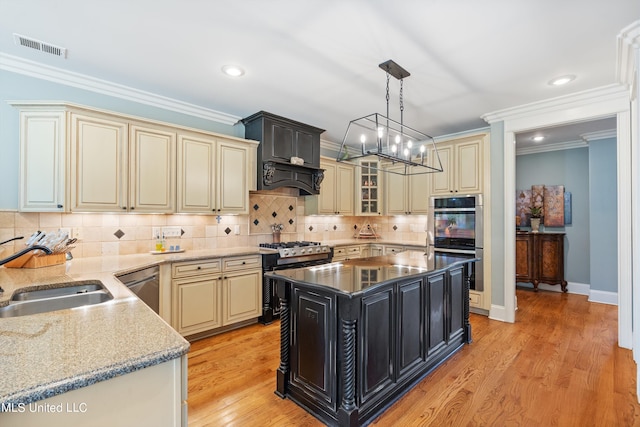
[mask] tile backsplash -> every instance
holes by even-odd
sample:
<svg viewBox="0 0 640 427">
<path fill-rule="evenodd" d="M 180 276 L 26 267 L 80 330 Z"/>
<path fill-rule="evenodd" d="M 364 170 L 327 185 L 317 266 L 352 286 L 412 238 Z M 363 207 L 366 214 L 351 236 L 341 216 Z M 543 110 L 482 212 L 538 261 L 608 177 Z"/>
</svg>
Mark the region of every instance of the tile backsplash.
<svg viewBox="0 0 640 427">
<path fill-rule="evenodd" d="M 296 197 L 295 192 L 283 191 L 250 193 L 250 215 L 225 215 L 221 216 L 181 214 L 170 215 L 75 213 L 30 213 L 11 211 L 0 211 L 0 242 L 20 235 L 26 238 L 0 246 L 0 259 L 21 249 L 29 236 L 38 230 L 46 232 L 56 231 L 60 228 L 70 228 L 79 239 L 73 252 L 74 257 L 86 257 L 106 255 L 120 255 L 149 252 L 154 249 L 155 241 L 152 235 L 152 228 L 165 226 L 180 227 L 182 238 L 167 238 L 167 245 L 179 245 L 185 250 L 195 249 L 255 246 L 264 242 L 272 242 L 271 223 L 283 224 L 282 241 L 306 240 L 315 241 L 331 241 L 349 239 L 367 222 L 380 236 L 380 242 L 389 241 L 420 245 L 425 245 L 427 216 L 374 216 L 370 217 L 348 216 L 304 216 L 304 197 Z"/>
</svg>

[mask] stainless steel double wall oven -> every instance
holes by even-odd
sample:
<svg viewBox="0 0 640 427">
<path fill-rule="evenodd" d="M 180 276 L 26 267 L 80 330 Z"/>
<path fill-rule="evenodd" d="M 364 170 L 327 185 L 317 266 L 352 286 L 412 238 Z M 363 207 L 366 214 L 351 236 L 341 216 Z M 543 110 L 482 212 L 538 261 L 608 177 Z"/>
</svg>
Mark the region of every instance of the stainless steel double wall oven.
<svg viewBox="0 0 640 427">
<path fill-rule="evenodd" d="M 471 258 L 480 258 L 479 262 L 473 263 L 473 269 L 471 279 L 471 290 L 483 291 L 483 200 L 482 195 L 462 195 L 451 197 L 431 197 L 430 202 L 431 213 L 429 217 L 428 234 L 429 243 L 432 247 L 435 259 L 445 259 L 453 255 L 457 257 L 464 256 Z"/>
</svg>

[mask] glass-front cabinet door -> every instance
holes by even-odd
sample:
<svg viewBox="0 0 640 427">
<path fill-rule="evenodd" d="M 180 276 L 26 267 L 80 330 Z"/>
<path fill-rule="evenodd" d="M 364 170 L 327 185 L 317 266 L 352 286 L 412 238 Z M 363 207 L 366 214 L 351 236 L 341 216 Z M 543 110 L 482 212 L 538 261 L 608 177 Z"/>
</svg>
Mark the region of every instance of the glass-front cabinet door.
<svg viewBox="0 0 640 427">
<path fill-rule="evenodd" d="M 379 161 L 361 161 L 360 164 L 359 189 L 358 195 L 359 197 L 358 210 L 360 215 L 377 215 L 381 214 L 382 207 L 380 190 L 381 186 L 380 178 L 380 174 L 378 170 L 379 165 Z"/>
</svg>

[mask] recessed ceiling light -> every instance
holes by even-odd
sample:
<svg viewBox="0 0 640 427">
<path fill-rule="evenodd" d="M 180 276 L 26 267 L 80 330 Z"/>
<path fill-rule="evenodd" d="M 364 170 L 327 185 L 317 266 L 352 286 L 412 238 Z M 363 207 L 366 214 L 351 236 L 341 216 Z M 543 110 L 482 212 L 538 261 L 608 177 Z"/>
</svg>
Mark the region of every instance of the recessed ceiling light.
<svg viewBox="0 0 640 427">
<path fill-rule="evenodd" d="M 539 136 L 535 136 L 531 138 L 534 142 L 540 142 L 545 139 L 545 137 L 540 135 Z"/>
<path fill-rule="evenodd" d="M 239 77 L 245 74 L 245 73 L 244 69 L 238 66 L 234 65 L 226 65 L 222 67 L 222 72 L 226 75 L 233 77 Z"/>
<path fill-rule="evenodd" d="M 548 84 L 554 86 L 561 86 L 566 84 L 574 80 L 577 77 L 574 75 L 566 75 L 558 77 L 557 77 L 549 81 Z"/>
</svg>

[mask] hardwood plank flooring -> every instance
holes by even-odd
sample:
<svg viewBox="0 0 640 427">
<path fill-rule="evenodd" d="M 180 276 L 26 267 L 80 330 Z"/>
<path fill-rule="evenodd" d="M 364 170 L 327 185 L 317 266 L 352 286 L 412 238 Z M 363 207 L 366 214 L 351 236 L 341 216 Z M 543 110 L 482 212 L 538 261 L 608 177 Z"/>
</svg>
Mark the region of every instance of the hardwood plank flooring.
<svg viewBox="0 0 640 427">
<path fill-rule="evenodd" d="M 635 367 L 630 351 L 617 347 L 617 307 L 587 302 L 587 296 L 517 289 L 518 305 L 515 324 L 501 323 L 476 314 L 471 316 L 473 342 L 444 363 L 371 424 L 378 427 L 397 426 L 640 426 L 640 408 L 635 395 Z M 189 357 L 189 426 L 323 426 L 320 422 L 289 400 L 283 400 L 275 395 L 275 374 L 279 361 L 279 323 L 267 326 L 256 325 L 194 342 Z"/>
</svg>

